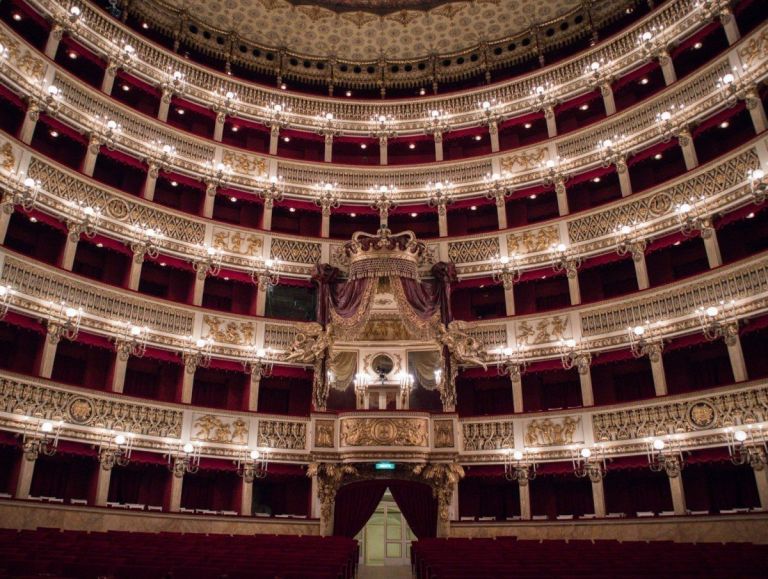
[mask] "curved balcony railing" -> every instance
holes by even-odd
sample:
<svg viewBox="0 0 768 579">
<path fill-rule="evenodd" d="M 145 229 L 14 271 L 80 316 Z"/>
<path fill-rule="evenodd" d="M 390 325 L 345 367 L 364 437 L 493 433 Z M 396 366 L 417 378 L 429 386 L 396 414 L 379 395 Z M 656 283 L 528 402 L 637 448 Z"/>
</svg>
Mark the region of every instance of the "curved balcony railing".
<svg viewBox="0 0 768 579">
<path fill-rule="evenodd" d="M 134 449 L 158 453 L 177 451 L 181 442 L 194 442 L 203 456 L 228 460 L 237 459 L 245 446 L 269 448 L 271 461 L 307 463 L 322 457 L 326 460 L 361 461 L 385 458 L 404 461 L 454 459 L 465 464 L 502 464 L 509 450 L 535 451 L 539 462 L 571 460 L 575 448 L 597 448 L 607 458 L 647 453 L 649 439 L 673 437 L 680 452 L 727 445 L 733 428 L 763 425 L 768 419 L 768 387 L 764 380 L 656 400 L 575 411 L 459 419 L 455 414 L 379 412 L 351 412 L 317 414 L 304 418 L 221 411 L 145 400 L 59 385 L 47 380 L 0 372 L 0 429 L 24 433 L 30 422 L 53 421 L 60 425 L 59 438 L 94 444 L 102 443 L 105 432 L 131 432 Z M 365 436 L 374 427 L 378 436 Z M 549 438 L 547 431 L 561 433 Z"/>
<path fill-rule="evenodd" d="M 727 154 L 662 185 L 591 210 L 530 226 L 483 234 L 429 240 L 428 246 L 437 259 L 453 261 L 461 278 L 487 276 L 499 269 L 499 258 L 513 256 L 519 272 L 549 268 L 552 263 L 552 247 L 562 243 L 572 256 L 582 259 L 616 252 L 626 236 L 620 226 L 632 226 L 632 241 L 644 244 L 679 231 L 681 226 L 680 206 L 687 203 L 695 206 L 697 215 L 709 218 L 727 213 L 756 201 L 749 173 L 763 166 L 768 158 L 765 139 L 760 136 Z M 281 261 L 281 273 L 290 277 L 309 278 L 316 263 L 326 261 L 343 269 L 345 265 L 339 261 L 340 242 L 321 238 L 300 237 L 244 228 L 189 215 L 110 188 L 49 160 L 15 140 L 0 137 L 6 161 L 0 169 L 0 185 L 7 193 L 2 198 L 11 208 L 13 192 L 24 187 L 18 176 L 23 174 L 39 183 L 34 207 L 64 222 L 80 218 L 84 207 L 90 207 L 101 213 L 95 232 L 117 240 L 131 247 L 142 241 L 142 231 L 149 228 L 161 234 L 154 243 L 160 253 L 194 263 L 207 246 L 215 248 L 225 269 L 249 273 L 256 260 L 271 259 Z"/>
<path fill-rule="evenodd" d="M 549 87 L 553 100 L 562 102 L 592 88 L 584 73 L 593 62 L 603 62 L 606 79 L 615 78 L 647 61 L 650 55 L 638 44 L 638 38 L 646 31 L 657 37 L 658 52 L 662 53 L 708 21 L 711 16 L 703 13 L 694 0 L 673 0 L 666 3 L 613 39 L 564 61 L 511 81 L 480 89 L 463 91 L 459 94 L 425 98 L 416 102 L 396 101 L 368 102 L 304 96 L 255 86 L 199 66 L 145 40 L 104 13 L 85 4 L 76 26 L 69 26 L 67 8 L 53 0 L 35 0 L 30 3 L 51 20 L 70 32 L 77 40 L 108 60 L 126 43 L 135 49 L 135 59 L 129 71 L 153 86 L 161 87 L 174 71 L 179 71 L 185 79 L 184 97 L 208 108 L 214 105 L 214 95 L 222 90 L 236 93 L 239 101 L 238 116 L 269 124 L 269 108 L 272 103 L 283 103 L 289 112 L 291 127 L 312 131 L 317 130 L 318 120 L 330 111 L 338 122 L 338 130 L 348 134 L 369 134 L 371 120 L 383 115 L 397 119 L 396 132 L 401 135 L 422 133 L 429 120 L 429 110 L 449 111 L 452 129 L 480 124 L 483 116 L 477 105 L 485 101 L 496 103 L 499 115 L 509 118 L 537 110 L 534 97 L 537 86 Z M 713 14 L 728 13 L 726 3 L 720 3 Z"/>
</svg>

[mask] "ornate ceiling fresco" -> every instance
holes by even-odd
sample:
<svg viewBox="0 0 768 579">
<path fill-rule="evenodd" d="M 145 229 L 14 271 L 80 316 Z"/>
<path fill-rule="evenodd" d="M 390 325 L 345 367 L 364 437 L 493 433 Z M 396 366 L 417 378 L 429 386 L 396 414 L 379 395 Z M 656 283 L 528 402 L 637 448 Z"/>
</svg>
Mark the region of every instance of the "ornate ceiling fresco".
<svg viewBox="0 0 768 579">
<path fill-rule="evenodd" d="M 579 8 L 583 3 L 579 0 L 463 0 L 454 2 L 403 0 L 243 0 L 231 0 L 227 2 L 211 2 L 207 0 L 159 0 L 175 10 L 185 10 L 192 18 L 221 31 L 236 31 L 241 38 L 271 46 L 282 46 L 296 53 L 351 60 L 411 59 L 435 53 L 446 54 L 485 42 L 512 36 L 530 28 L 535 23 L 545 23 Z M 602 2 L 593 7 L 596 15 L 624 3 Z"/>
</svg>

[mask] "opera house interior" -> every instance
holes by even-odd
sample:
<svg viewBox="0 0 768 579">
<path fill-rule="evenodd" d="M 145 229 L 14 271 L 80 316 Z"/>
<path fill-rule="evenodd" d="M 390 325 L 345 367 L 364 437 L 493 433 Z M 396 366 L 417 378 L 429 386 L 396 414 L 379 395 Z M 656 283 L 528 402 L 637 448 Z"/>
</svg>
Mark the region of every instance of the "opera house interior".
<svg viewBox="0 0 768 579">
<path fill-rule="evenodd" d="M 247 579 L 471 579 L 515 577 L 768 577 L 768 0 L 0 0 L 0 579 Z"/>
</svg>

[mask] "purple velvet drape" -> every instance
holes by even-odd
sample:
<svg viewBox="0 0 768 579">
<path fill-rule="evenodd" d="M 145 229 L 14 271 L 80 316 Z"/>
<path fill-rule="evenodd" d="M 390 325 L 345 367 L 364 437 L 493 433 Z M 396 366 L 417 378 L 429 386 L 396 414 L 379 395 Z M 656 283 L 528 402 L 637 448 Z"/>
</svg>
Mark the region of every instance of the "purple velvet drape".
<svg viewBox="0 0 768 579">
<path fill-rule="evenodd" d="M 373 480 L 350 484 L 340 488 L 336 497 L 334 513 L 334 534 L 339 536 L 354 537 L 365 525 L 375 511 L 382 498 L 387 486 L 386 482 Z"/>
<path fill-rule="evenodd" d="M 437 283 L 423 282 L 414 279 L 404 278 L 400 279 L 405 297 L 414 313 L 422 320 L 429 320 L 440 306 L 440 289 Z"/>
<path fill-rule="evenodd" d="M 367 278 L 362 278 L 330 286 L 329 296 L 333 310 L 337 315 L 343 318 L 351 318 L 360 308 L 366 306 L 362 303 L 362 299 L 365 294 L 369 284 L 375 280 Z"/>
<path fill-rule="evenodd" d="M 431 488 L 427 485 L 403 480 L 369 480 L 344 486 L 337 492 L 334 517 L 334 535 L 353 537 L 363 528 L 375 511 L 388 487 L 395 501 L 403 514 L 411 529 L 418 538 L 436 537 L 437 520 L 437 501 L 432 495 Z"/>
</svg>

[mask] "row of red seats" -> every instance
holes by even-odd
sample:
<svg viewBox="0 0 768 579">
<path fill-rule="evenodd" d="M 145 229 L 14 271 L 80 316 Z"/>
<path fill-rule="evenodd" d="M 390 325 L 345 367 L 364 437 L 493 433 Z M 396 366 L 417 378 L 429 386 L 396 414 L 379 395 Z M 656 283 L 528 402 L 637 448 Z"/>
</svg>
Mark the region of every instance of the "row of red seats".
<svg viewBox="0 0 768 579">
<path fill-rule="evenodd" d="M 677 543 L 669 541 L 640 542 L 596 541 L 517 540 L 513 537 L 500 537 L 496 539 L 423 539 L 412 544 L 411 554 L 415 577 L 419 579 L 496 579 L 501 577 L 534 578 L 586 577 L 591 578 L 638 577 L 703 577 L 723 579 L 768 577 L 768 545 L 757 545 L 749 543 Z"/>
<path fill-rule="evenodd" d="M 232 579 L 351 579 L 355 576 L 358 557 L 358 544 L 352 538 L 332 537 L 273 535 L 212 535 L 202 534 L 60 531 L 56 529 L 16 530 L 0 529 L 0 577 L 61 577 L 83 579 L 94 579 L 101 577 L 133 579 L 137 578 Z"/>
</svg>

